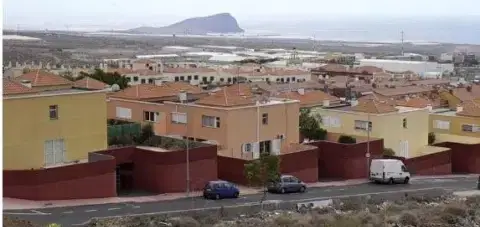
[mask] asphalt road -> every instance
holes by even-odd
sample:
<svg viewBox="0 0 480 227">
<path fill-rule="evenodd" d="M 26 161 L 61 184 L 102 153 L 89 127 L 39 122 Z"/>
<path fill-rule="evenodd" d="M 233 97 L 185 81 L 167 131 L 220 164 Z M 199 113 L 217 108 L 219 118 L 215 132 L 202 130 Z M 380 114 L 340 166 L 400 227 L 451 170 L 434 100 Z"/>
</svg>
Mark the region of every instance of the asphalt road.
<svg viewBox="0 0 480 227">
<path fill-rule="evenodd" d="M 63 226 L 72 226 L 84 224 L 94 217 L 125 216 L 123 215 L 142 214 L 160 212 L 179 211 L 193 209 L 211 208 L 225 206 L 245 205 L 251 203 L 257 203 L 263 195 L 261 194 L 248 195 L 242 196 L 237 199 L 227 199 L 215 201 L 211 200 L 205 200 L 199 197 L 178 199 L 174 200 L 142 203 L 123 203 L 92 205 L 69 207 L 47 208 L 32 210 L 4 210 L 4 215 L 16 217 L 32 221 L 40 224 L 57 223 Z M 303 202 L 314 200 L 333 198 L 339 198 L 352 196 L 393 194 L 423 191 L 434 189 L 442 189 L 450 191 L 474 190 L 476 186 L 476 178 L 470 177 L 468 178 L 434 179 L 412 180 L 410 185 L 388 185 L 366 184 L 348 186 L 332 187 L 310 188 L 304 193 L 282 194 L 268 194 L 267 200 L 273 200 Z"/>
</svg>

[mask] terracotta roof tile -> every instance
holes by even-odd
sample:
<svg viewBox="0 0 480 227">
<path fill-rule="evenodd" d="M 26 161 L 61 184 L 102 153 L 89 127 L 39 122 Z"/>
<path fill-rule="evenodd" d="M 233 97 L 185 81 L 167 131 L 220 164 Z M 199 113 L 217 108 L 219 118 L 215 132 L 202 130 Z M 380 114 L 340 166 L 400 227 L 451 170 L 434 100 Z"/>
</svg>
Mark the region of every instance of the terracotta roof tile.
<svg viewBox="0 0 480 227">
<path fill-rule="evenodd" d="M 4 96 L 22 94 L 26 94 L 35 93 L 38 92 L 34 89 L 33 89 L 21 84 L 20 82 L 5 78 L 3 78 L 3 94 Z"/>
<path fill-rule="evenodd" d="M 424 108 L 428 106 L 429 105 L 433 106 L 432 107 L 436 105 L 437 104 L 432 101 L 424 98 L 416 97 L 414 98 L 410 98 L 407 100 L 401 100 L 396 103 L 399 106 L 409 107 L 418 108 Z"/>
<path fill-rule="evenodd" d="M 224 87 L 221 91 L 216 93 L 216 94 L 208 96 L 195 102 L 196 104 L 203 105 L 211 106 L 228 107 L 241 106 L 254 105 L 256 102 L 253 96 L 246 96 L 231 94 L 230 95 Z"/>
<path fill-rule="evenodd" d="M 143 99 L 149 99 L 167 97 L 177 96 L 182 89 L 188 93 L 196 94 L 205 92 L 202 89 L 184 82 L 173 82 L 171 83 L 163 83 L 162 85 L 148 84 L 141 84 L 129 87 L 123 90 L 110 95 L 110 97 L 130 99 L 140 100 Z"/>
<path fill-rule="evenodd" d="M 18 82 L 22 81 L 23 80 L 28 80 L 32 83 L 32 87 L 48 86 L 65 85 L 69 85 L 69 84 L 73 85 L 73 82 L 61 76 L 51 73 L 45 72 L 38 70 L 27 73 L 15 78 Z"/>
<path fill-rule="evenodd" d="M 75 81 L 73 86 L 77 88 L 80 88 L 92 90 L 102 90 L 106 88 L 107 84 L 101 81 L 91 78 L 87 76 L 82 79 Z"/>
<path fill-rule="evenodd" d="M 324 100 L 328 100 L 331 102 L 339 102 L 340 100 L 339 98 L 332 96 L 321 91 L 315 90 L 317 91 L 304 91 L 304 94 L 300 94 L 299 92 L 289 92 L 281 93 L 278 95 L 276 95 L 276 97 L 289 99 L 298 100 L 300 101 L 300 105 L 303 107 L 315 106 L 322 105 Z"/>
<path fill-rule="evenodd" d="M 480 104 L 473 101 L 467 101 L 467 102 L 463 104 L 463 110 L 460 112 L 456 114 L 460 116 L 475 117 L 480 117 Z"/>
<path fill-rule="evenodd" d="M 433 91 L 433 89 L 431 88 L 415 86 L 400 86 L 402 87 L 388 88 L 380 88 L 374 89 L 374 92 L 381 95 L 388 97 L 393 96 L 409 95 L 411 94 L 424 93 Z"/>
<path fill-rule="evenodd" d="M 174 68 L 166 67 L 165 69 L 164 67 L 163 73 L 213 73 L 217 71 L 215 69 L 200 67 L 195 68 L 195 67 L 190 68 L 186 68 L 180 67 Z"/>
<path fill-rule="evenodd" d="M 453 95 L 460 99 L 462 101 L 467 101 L 476 99 L 480 98 L 480 85 L 471 85 L 471 90 L 469 91 L 467 87 L 453 89 Z"/>
<path fill-rule="evenodd" d="M 348 70 L 348 68 L 346 66 L 338 64 L 327 64 L 327 65 L 319 67 L 318 70 L 326 71 L 337 72 L 347 72 Z"/>
<path fill-rule="evenodd" d="M 135 74 L 135 71 L 131 69 L 126 68 L 122 68 L 110 69 L 110 68 L 106 71 L 112 73 L 116 72 L 122 75 L 131 74 Z"/>
<path fill-rule="evenodd" d="M 373 66 L 361 66 L 354 68 L 353 71 L 363 74 L 364 73 L 371 74 L 384 72 L 385 71 L 381 68 Z"/>
<path fill-rule="evenodd" d="M 225 87 L 224 87 L 220 90 L 214 93 L 214 94 L 223 95 L 224 91 L 225 92 L 229 95 L 234 96 L 251 96 L 253 95 L 251 86 L 248 84 L 243 83 L 239 84 L 236 84 Z"/>
<path fill-rule="evenodd" d="M 398 112 L 398 110 L 394 107 L 393 106 L 381 101 L 373 100 L 375 99 L 371 99 L 369 100 L 364 100 L 360 101 L 357 105 L 352 107 L 352 111 L 359 112 L 377 114 L 390 113 L 394 112 Z"/>
</svg>

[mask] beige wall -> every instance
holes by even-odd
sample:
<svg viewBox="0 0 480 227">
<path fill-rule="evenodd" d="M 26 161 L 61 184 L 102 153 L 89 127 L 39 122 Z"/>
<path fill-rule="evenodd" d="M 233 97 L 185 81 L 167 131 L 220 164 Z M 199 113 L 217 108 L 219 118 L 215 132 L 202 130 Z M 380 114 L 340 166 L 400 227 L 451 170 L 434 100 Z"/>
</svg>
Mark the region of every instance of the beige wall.
<svg viewBox="0 0 480 227">
<path fill-rule="evenodd" d="M 372 123 L 372 129 L 370 136 L 374 138 L 384 138 L 384 147 L 393 149 L 397 155 L 402 156 L 406 154 L 402 152 L 401 145 L 401 141 L 408 141 L 408 158 L 420 156 L 424 147 L 428 145 L 428 110 L 424 109 L 418 110 L 400 113 L 386 114 L 380 115 L 370 114 L 370 120 Z M 368 121 L 368 114 L 364 113 L 341 111 L 322 109 L 317 111 L 322 117 L 323 120 L 325 116 L 334 116 L 340 119 L 339 127 L 327 126 L 325 121 L 322 126 L 329 132 L 340 133 L 348 135 L 363 136 L 368 136 L 367 131 L 355 129 L 355 120 L 359 120 Z M 407 127 L 403 128 L 403 119 L 407 119 Z"/>
<path fill-rule="evenodd" d="M 108 100 L 108 119 L 116 119 L 116 107 L 130 108 L 132 112 L 132 118 L 123 120 L 145 123 L 143 120 L 143 111 L 151 111 L 160 113 L 159 120 L 153 124 L 156 135 L 185 136 L 206 140 L 216 141 L 219 146 L 219 153 L 225 156 L 243 158 L 251 157 L 252 156 L 241 152 L 242 144 L 257 142 L 257 115 L 260 123 L 258 141 L 274 140 L 279 135 L 284 135 L 285 139 L 282 142 L 282 147 L 292 143 L 298 143 L 299 135 L 299 102 L 293 102 L 270 105 L 265 105 L 258 107 L 258 113 L 256 106 L 227 109 L 193 105 L 186 106 L 181 104 L 169 103 L 159 104 L 143 102 L 114 99 Z M 220 128 L 211 128 L 202 126 L 202 115 L 220 117 Z M 186 113 L 188 117 L 188 129 L 186 124 L 172 123 L 172 112 Z M 268 113 L 268 124 L 263 126 L 261 117 L 263 113 Z"/>
<path fill-rule="evenodd" d="M 467 124 L 475 125 L 480 126 L 480 118 L 469 117 L 453 115 L 435 114 L 431 114 L 429 120 L 429 128 L 430 132 L 437 134 L 449 134 L 458 136 L 473 137 L 480 138 L 480 132 L 466 132 L 462 130 L 462 125 Z M 434 125 L 437 120 L 450 122 L 450 126 L 449 129 L 439 129 L 434 127 Z"/>
</svg>

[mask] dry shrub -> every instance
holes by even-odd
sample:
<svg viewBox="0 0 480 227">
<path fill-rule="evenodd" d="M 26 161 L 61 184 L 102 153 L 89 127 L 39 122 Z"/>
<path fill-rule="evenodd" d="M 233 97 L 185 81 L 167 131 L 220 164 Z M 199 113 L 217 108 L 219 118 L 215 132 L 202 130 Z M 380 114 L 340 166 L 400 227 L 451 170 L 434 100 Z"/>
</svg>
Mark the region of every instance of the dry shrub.
<svg viewBox="0 0 480 227">
<path fill-rule="evenodd" d="M 417 216 L 412 213 L 408 212 L 406 212 L 402 214 L 399 219 L 400 223 L 405 226 L 418 226 L 419 222 Z"/>
<path fill-rule="evenodd" d="M 173 227 L 200 227 L 201 225 L 198 221 L 191 217 L 186 216 L 184 217 L 177 217 L 168 219 L 168 221 L 172 226 Z"/>
<path fill-rule="evenodd" d="M 465 203 L 468 207 L 476 209 L 480 209 L 480 195 L 475 196 L 467 197 Z"/>
<path fill-rule="evenodd" d="M 342 201 L 339 207 L 336 207 L 337 210 L 346 211 L 358 211 L 364 209 L 365 205 L 366 205 L 364 200 L 362 198 L 356 197 L 355 198 L 351 198 L 343 200 Z"/>
<path fill-rule="evenodd" d="M 279 215 L 279 216 L 275 218 L 273 222 L 274 222 L 275 226 L 284 227 L 289 227 L 294 225 L 298 220 L 290 214 L 282 214 L 284 215 Z"/>
<path fill-rule="evenodd" d="M 454 215 L 454 216 L 464 218 L 468 216 L 468 213 L 466 208 L 460 204 L 448 204 L 444 209 L 444 213 L 446 213 Z"/>
</svg>

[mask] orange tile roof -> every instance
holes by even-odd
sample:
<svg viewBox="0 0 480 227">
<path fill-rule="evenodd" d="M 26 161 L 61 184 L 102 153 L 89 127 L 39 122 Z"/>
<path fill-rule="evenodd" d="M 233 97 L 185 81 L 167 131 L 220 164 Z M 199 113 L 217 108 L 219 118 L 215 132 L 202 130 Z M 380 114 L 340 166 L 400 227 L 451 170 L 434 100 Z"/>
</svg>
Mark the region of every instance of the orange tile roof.
<svg viewBox="0 0 480 227">
<path fill-rule="evenodd" d="M 394 112 L 398 112 L 398 110 L 394 107 L 393 106 L 381 101 L 373 100 L 375 99 L 371 99 L 369 100 L 364 100 L 360 101 L 357 105 L 352 107 L 352 111 L 359 112 L 377 114 L 390 113 Z"/>
<path fill-rule="evenodd" d="M 228 93 L 224 87 L 222 91 L 199 100 L 195 102 L 196 104 L 203 105 L 211 106 L 228 107 L 241 106 L 254 105 L 256 102 L 252 96 L 244 96 L 232 94 L 228 94 Z"/>
<path fill-rule="evenodd" d="M 373 66 L 360 66 L 355 68 L 352 70 L 359 73 L 363 73 L 365 72 L 369 74 L 380 73 L 385 71 L 381 68 Z"/>
<path fill-rule="evenodd" d="M 471 90 L 469 91 L 468 92 L 467 87 L 453 89 L 453 95 L 460 99 L 462 101 L 466 101 L 473 100 L 479 98 L 480 98 L 480 85 L 471 85 Z"/>
<path fill-rule="evenodd" d="M 433 89 L 432 88 L 416 86 L 398 86 L 400 87 L 390 88 L 380 88 L 374 89 L 374 92 L 381 95 L 389 97 L 390 96 L 397 96 L 414 94 L 421 93 L 425 93 L 433 91 Z"/>
<path fill-rule="evenodd" d="M 21 84 L 20 82 L 5 78 L 3 78 L 3 94 L 4 96 L 22 94 L 28 94 L 35 93 L 38 92 L 34 89 Z"/>
<path fill-rule="evenodd" d="M 347 72 L 348 70 L 348 68 L 346 66 L 338 64 L 327 64 L 327 65 L 319 67 L 318 70 L 334 72 Z"/>
<path fill-rule="evenodd" d="M 61 76 L 51 73 L 45 72 L 38 70 L 37 70 L 22 75 L 14 79 L 20 82 L 23 80 L 28 80 L 32 83 L 32 87 L 48 86 L 65 85 L 73 85 L 73 82 Z"/>
<path fill-rule="evenodd" d="M 401 100 L 397 102 L 397 105 L 400 106 L 418 108 L 424 108 L 428 106 L 429 105 L 433 106 L 432 107 L 436 105 L 437 104 L 432 101 L 424 98 L 416 97 L 414 98 L 410 98 L 407 100 Z"/>
<path fill-rule="evenodd" d="M 129 87 L 123 90 L 110 95 L 110 97 L 129 99 L 139 100 L 143 99 L 147 99 L 167 97 L 177 96 L 182 90 L 186 91 L 188 93 L 196 94 L 205 92 L 202 89 L 184 82 L 174 82 L 170 83 L 163 83 L 162 85 L 148 84 L 141 84 Z"/>
<path fill-rule="evenodd" d="M 126 68 L 122 68 L 110 69 L 110 68 L 106 71 L 112 73 L 116 72 L 122 75 L 129 74 L 135 74 L 135 71 L 131 69 Z"/>
<path fill-rule="evenodd" d="M 477 103 L 473 101 L 469 101 L 464 104 L 463 105 L 463 109 L 461 112 L 457 113 L 457 115 L 471 117 L 480 117 L 480 104 Z"/>
<path fill-rule="evenodd" d="M 276 97 L 289 99 L 298 100 L 300 101 L 300 105 L 303 107 L 311 106 L 322 105 L 324 100 L 328 100 L 331 102 L 336 101 L 340 101 L 340 99 L 336 97 L 332 96 L 321 91 L 315 90 L 317 91 L 306 91 L 303 95 L 298 92 L 289 92 L 281 93 L 278 95 L 276 95 Z"/>
<path fill-rule="evenodd" d="M 107 84 L 101 81 L 91 78 L 87 76 L 79 80 L 75 81 L 73 86 L 77 88 L 81 88 L 93 90 L 102 90 L 106 88 Z"/>
<path fill-rule="evenodd" d="M 165 67 L 163 71 L 165 73 L 209 73 L 216 72 L 216 70 L 210 68 L 206 68 L 202 67 L 194 68 L 195 67 L 189 68 L 177 67 L 175 68 Z"/>
<path fill-rule="evenodd" d="M 225 87 L 222 89 L 214 93 L 215 94 L 223 95 L 224 91 L 225 92 L 229 95 L 234 96 L 252 96 L 253 94 L 251 88 L 249 84 L 241 83 L 240 84 L 236 84 Z"/>
</svg>

